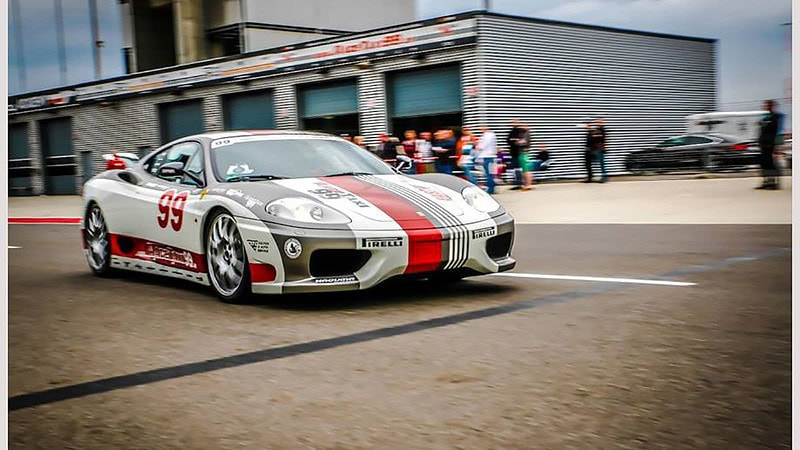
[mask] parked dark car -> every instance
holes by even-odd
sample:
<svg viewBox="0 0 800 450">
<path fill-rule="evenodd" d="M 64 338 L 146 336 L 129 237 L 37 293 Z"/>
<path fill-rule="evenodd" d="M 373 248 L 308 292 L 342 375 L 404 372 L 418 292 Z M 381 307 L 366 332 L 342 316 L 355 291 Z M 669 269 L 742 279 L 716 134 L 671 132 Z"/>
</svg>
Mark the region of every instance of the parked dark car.
<svg viewBox="0 0 800 450">
<path fill-rule="evenodd" d="M 742 169 L 758 164 L 759 149 L 757 145 L 735 136 L 717 133 L 706 133 L 704 134 L 688 134 L 674 137 L 666 140 L 650 148 L 631 152 L 626 159 L 626 169 L 630 172 L 636 174 L 647 172 L 663 172 L 689 170 L 717 171 L 722 170 Z"/>
</svg>

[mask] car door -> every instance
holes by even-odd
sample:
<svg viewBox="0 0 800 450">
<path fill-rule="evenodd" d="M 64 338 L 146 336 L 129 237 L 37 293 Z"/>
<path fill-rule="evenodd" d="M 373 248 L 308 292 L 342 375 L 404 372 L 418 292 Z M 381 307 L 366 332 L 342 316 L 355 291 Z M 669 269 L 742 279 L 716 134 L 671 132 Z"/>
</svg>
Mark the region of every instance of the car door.
<svg viewBox="0 0 800 450">
<path fill-rule="evenodd" d="M 206 183 L 204 168 L 203 146 L 197 141 L 185 141 L 176 144 L 154 155 L 143 164 L 144 173 L 142 182 L 138 186 L 139 192 L 135 215 L 139 237 L 156 244 L 160 244 L 195 253 L 202 253 L 201 244 L 201 211 L 193 207 L 199 200 Z M 166 163 L 179 162 L 184 163 L 184 171 L 192 175 L 173 177 L 161 175 L 158 169 Z"/>
<path fill-rule="evenodd" d="M 687 136 L 683 152 L 684 167 L 699 168 L 707 168 L 710 160 L 710 151 L 714 141 L 707 137 L 706 136 L 694 136 Z"/>
</svg>

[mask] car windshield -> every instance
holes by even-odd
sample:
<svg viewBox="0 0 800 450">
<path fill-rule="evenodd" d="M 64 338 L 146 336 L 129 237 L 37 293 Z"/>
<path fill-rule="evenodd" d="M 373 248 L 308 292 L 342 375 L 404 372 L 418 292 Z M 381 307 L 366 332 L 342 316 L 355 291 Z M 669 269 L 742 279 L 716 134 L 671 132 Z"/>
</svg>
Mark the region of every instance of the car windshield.
<svg viewBox="0 0 800 450">
<path fill-rule="evenodd" d="M 213 140 L 211 144 L 213 165 L 220 180 L 237 181 L 330 176 L 368 174 L 393 174 L 391 167 L 369 152 L 347 142 L 334 139 L 303 136 L 277 138 L 260 136 L 248 136 Z"/>
</svg>

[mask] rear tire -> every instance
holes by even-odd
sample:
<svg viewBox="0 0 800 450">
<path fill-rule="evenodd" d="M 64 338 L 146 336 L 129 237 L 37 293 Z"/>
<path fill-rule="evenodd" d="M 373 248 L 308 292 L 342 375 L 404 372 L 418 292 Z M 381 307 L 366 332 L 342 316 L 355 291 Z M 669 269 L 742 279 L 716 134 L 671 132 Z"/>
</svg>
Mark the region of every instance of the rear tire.
<svg viewBox="0 0 800 450">
<path fill-rule="evenodd" d="M 86 251 L 87 261 L 91 270 L 95 276 L 102 277 L 108 277 L 112 275 L 113 271 L 110 265 L 111 259 L 111 251 L 110 240 L 107 226 L 101 209 L 96 203 L 92 203 L 87 210 L 85 218 L 83 234 L 86 244 Z"/>
<path fill-rule="evenodd" d="M 246 303 L 251 299 L 252 288 L 248 261 L 245 247 L 234 218 L 228 212 L 220 211 L 209 219 L 205 234 L 206 261 L 210 284 L 219 299 L 225 303 L 238 304 Z"/>
</svg>

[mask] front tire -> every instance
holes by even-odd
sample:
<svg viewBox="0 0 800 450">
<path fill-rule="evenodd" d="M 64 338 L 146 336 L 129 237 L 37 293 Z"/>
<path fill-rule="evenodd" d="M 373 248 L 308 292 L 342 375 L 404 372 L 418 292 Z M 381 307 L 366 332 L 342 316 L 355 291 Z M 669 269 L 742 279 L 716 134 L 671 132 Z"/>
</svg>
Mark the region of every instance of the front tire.
<svg viewBox="0 0 800 450">
<path fill-rule="evenodd" d="M 249 300 L 252 288 L 248 261 L 245 247 L 234 218 L 228 212 L 219 212 L 210 219 L 205 238 L 206 246 L 206 259 L 210 284 L 221 301 L 234 304 L 245 303 Z"/>
<path fill-rule="evenodd" d="M 101 277 L 108 277 L 113 273 L 110 265 L 111 259 L 111 252 L 108 228 L 101 209 L 98 205 L 93 203 L 88 209 L 85 217 L 84 230 L 84 237 L 86 244 L 86 254 L 88 264 L 94 275 Z"/>
</svg>

